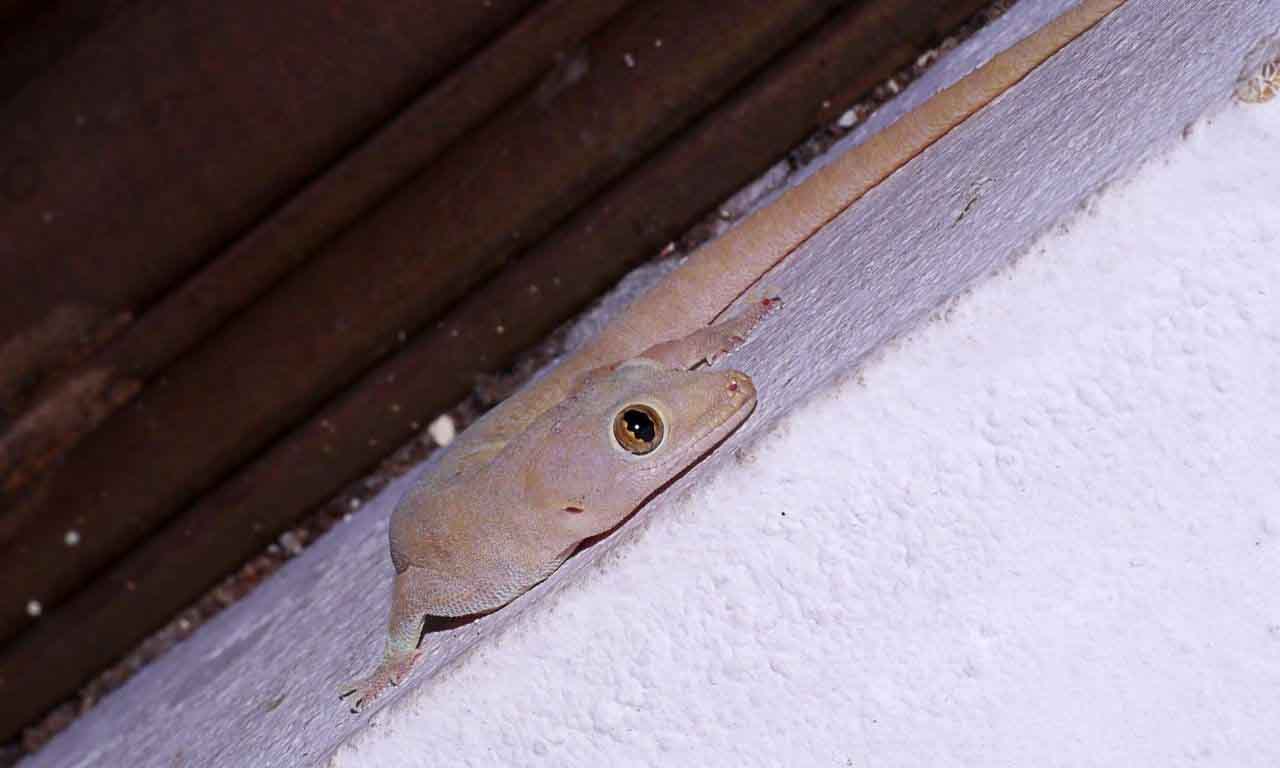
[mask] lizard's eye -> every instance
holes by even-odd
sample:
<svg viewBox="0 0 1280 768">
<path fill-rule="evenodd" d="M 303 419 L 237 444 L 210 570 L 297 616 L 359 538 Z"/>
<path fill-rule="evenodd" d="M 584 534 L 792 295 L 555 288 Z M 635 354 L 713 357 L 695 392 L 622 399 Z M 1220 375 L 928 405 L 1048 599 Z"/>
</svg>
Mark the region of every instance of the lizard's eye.
<svg viewBox="0 0 1280 768">
<path fill-rule="evenodd" d="M 657 411 L 646 405 L 635 404 L 623 408 L 615 417 L 613 427 L 614 438 L 623 449 L 634 455 L 644 455 L 653 451 L 661 444 L 664 434 L 664 426 L 661 418 Z"/>
</svg>

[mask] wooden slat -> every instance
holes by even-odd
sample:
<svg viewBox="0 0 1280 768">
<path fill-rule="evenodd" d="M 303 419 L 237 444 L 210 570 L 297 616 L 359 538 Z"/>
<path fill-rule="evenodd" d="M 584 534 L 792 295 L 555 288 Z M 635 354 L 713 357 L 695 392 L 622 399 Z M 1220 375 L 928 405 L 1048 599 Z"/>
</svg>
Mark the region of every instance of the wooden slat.
<svg viewBox="0 0 1280 768">
<path fill-rule="evenodd" d="M 474 128 L 535 81 L 566 52 L 626 5 L 625 0 L 547 0 L 520 19 L 512 28 L 417 99 L 387 125 L 238 240 L 182 285 L 164 295 L 146 314 L 82 364 L 59 379 L 0 436 L 0 492 L 13 496 L 37 479 L 46 466 L 57 461 L 80 438 L 140 389 L 142 383 L 255 299 L 328 240 L 417 173 L 459 136 Z M 0 521 L 0 546 L 20 524 L 15 513 Z"/>
<path fill-rule="evenodd" d="M 30 3 L 27 13 L 13 15 L 5 24 L 5 12 L 0 1 L 0 104 L 8 99 L 22 87 L 54 64 L 135 0 L 57 0 Z M 27 0 L 16 0 L 20 5 Z"/>
<path fill-rule="evenodd" d="M 406 0 L 318 3 L 311 0 L 175 0 L 135 3 L 0 107 L 0 344 L 0 410 L 12 411 L 42 370 L 77 348 L 82 337 L 145 303 L 189 273 L 276 202 L 288 195 L 460 58 L 513 22 L 533 0 L 490 0 L 481 4 Z"/>
<path fill-rule="evenodd" d="M 0 655 L 0 669 L 13 670 L 12 689 L 50 692 L 37 702 L 49 705 L 126 651 L 242 561 L 260 551 L 305 508 L 321 502 L 413 433 L 412 421 L 427 419 L 469 392 L 477 373 L 500 369 L 623 274 L 685 229 L 697 213 L 710 208 L 754 177 L 820 123 L 916 57 L 920 50 L 985 3 L 975 0 L 954 3 L 940 16 L 919 12 L 916 0 L 862 4 L 836 17 L 743 90 L 717 108 L 577 214 L 404 348 L 259 458 L 181 514 L 85 590 L 30 629 Z M 1 710 L 0 729 L 37 713 L 30 709 Z M 845 95 L 822 108 L 833 94 Z"/>
<path fill-rule="evenodd" d="M 41 0 L 0 0 L 0 32 L 6 31 L 8 25 L 20 18 L 30 14 L 33 10 L 41 4 Z"/>
<path fill-rule="evenodd" d="M 35 511 L 0 555 L 0 582 L 8 585 L 0 605 L 0 637 L 7 639 L 31 622 L 25 606 L 33 599 L 50 608 L 224 475 L 370 365 L 405 332 L 411 332 L 450 305 L 518 249 L 531 243 L 577 206 L 821 19 L 829 6 L 807 0 L 740 0 L 702 5 L 666 0 L 636 4 L 609 25 L 554 79 L 455 146 L 414 181 L 340 237 L 163 376 L 78 445 L 33 501 Z M 80 543 L 69 549 L 63 539 L 74 529 Z"/>
</svg>

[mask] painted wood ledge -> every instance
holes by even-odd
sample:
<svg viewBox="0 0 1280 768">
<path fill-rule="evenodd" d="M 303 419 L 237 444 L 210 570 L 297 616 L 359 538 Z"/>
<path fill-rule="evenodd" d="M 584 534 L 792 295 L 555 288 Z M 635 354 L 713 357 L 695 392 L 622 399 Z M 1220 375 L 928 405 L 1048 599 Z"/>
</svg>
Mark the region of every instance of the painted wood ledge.
<svg viewBox="0 0 1280 768">
<path fill-rule="evenodd" d="M 417 760 L 428 760 L 435 745 L 464 743 L 468 733 L 442 732 L 432 706 L 470 695 L 452 683 L 468 674 L 484 676 L 487 663 L 523 648 L 520 637 L 558 626 L 589 626 L 593 620 L 569 597 L 598 587 L 605 572 L 623 570 L 657 530 L 716 503 L 699 491 L 741 463 L 750 463 L 764 444 L 786 431 L 795 413 L 814 407 L 837 382 L 846 381 L 874 354 L 980 280 L 1026 251 L 1036 238 L 1075 213 L 1089 196 L 1171 143 L 1196 119 L 1226 102 L 1244 68 L 1263 42 L 1280 37 L 1280 0 L 1187 0 L 1172 14 L 1166 0 L 1128 0 L 1118 10 L 884 181 L 804 242 L 768 280 L 789 300 L 785 311 L 732 359 L 753 376 L 761 395 L 759 410 L 732 441 L 677 482 L 616 534 L 575 558 L 535 591 L 488 618 L 426 638 L 429 654 L 408 685 L 371 713 L 352 718 L 335 701 L 332 686 L 361 668 L 381 640 L 389 575 L 385 553 L 385 519 L 409 477 L 388 488 L 371 507 L 285 568 L 276 578 L 135 679 L 33 759 L 30 765 L 221 763 L 354 765 L 394 741 Z M 1003 35 L 1042 24 L 1073 4 L 1064 0 L 1023 0 L 1003 19 L 950 56 L 958 61 L 981 59 L 1011 43 Z M 940 65 L 885 110 L 891 114 L 965 71 Z M 535 682 L 542 681 L 541 658 L 533 653 L 522 667 Z M 510 745 L 473 744 L 476 756 Z M 585 679 L 610 670 L 583 668 L 574 672 Z M 3 683 L 21 690 L 21 671 Z M 564 681 L 545 680 L 547 698 Z M 610 712 L 586 712 L 580 716 L 610 718 Z M 482 725 L 485 711 L 471 714 Z"/>
</svg>

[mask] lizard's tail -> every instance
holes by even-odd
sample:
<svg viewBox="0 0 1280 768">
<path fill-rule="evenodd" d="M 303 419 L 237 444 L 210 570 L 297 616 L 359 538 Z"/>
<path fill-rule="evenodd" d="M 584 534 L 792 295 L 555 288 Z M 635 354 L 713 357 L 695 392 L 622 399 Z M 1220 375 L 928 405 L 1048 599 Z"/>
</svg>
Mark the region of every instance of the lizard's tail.
<svg viewBox="0 0 1280 768">
<path fill-rule="evenodd" d="M 994 58 L 866 142 L 853 149 L 721 237 L 702 248 L 619 316 L 580 354 L 603 362 L 629 358 L 660 340 L 685 337 L 700 325 L 710 324 L 800 245 L 877 185 L 1033 71 L 1038 66 L 1123 4 L 1125 0 L 1083 0 L 1075 7 Z"/>
</svg>

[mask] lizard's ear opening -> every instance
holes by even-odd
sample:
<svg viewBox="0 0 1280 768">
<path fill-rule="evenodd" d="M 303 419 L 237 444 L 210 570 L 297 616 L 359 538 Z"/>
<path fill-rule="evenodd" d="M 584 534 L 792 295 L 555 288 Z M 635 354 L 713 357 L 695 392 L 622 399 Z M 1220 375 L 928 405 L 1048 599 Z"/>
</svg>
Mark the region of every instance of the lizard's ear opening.
<svg viewBox="0 0 1280 768">
<path fill-rule="evenodd" d="M 615 416 L 613 426 L 613 436 L 619 446 L 633 455 L 644 455 L 652 452 L 660 445 L 664 437 L 665 427 L 661 415 L 652 407 L 641 404 L 632 404 L 621 409 Z"/>
<path fill-rule="evenodd" d="M 579 514 L 585 511 L 583 507 L 572 505 L 567 506 L 563 507 L 563 511 L 575 514 Z"/>
</svg>

